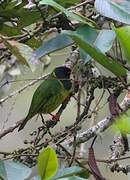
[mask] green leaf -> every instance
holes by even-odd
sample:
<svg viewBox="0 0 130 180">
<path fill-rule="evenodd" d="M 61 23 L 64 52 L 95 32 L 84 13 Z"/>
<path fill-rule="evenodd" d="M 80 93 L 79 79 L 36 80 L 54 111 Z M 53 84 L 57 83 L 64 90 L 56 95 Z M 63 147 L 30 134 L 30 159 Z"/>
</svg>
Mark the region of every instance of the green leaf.
<svg viewBox="0 0 130 180">
<path fill-rule="evenodd" d="M 56 175 L 53 179 L 56 179 L 70 176 L 79 174 L 80 173 L 84 171 L 84 169 L 80 167 L 76 166 L 71 166 L 73 167 L 63 168 L 59 169 Z"/>
<path fill-rule="evenodd" d="M 4 163 L 1 159 L 0 162 L 0 179 L 3 180 L 7 179 L 7 175 Z"/>
<path fill-rule="evenodd" d="M 116 124 L 118 128 L 119 128 L 121 132 L 126 134 L 130 134 L 130 117 L 126 114 L 121 115 L 118 119 L 117 117 Z"/>
<path fill-rule="evenodd" d="M 1 26 L 0 24 L 0 32 L 2 35 L 9 36 L 13 36 L 22 34 L 20 30 L 16 27 L 12 27 L 6 24 L 2 24 Z"/>
<path fill-rule="evenodd" d="M 31 173 L 31 169 L 21 163 L 17 163 L 12 161 L 1 161 L 0 164 L 0 175 L 3 179 L 4 180 L 23 180 L 29 177 Z"/>
<path fill-rule="evenodd" d="M 72 177 L 60 178 L 58 179 L 60 180 L 88 180 L 85 178 L 86 179 L 76 176 L 70 176 Z"/>
<path fill-rule="evenodd" d="M 110 30 L 104 30 L 106 29 L 101 30 L 98 34 L 98 30 L 95 29 L 87 25 L 82 25 L 84 26 L 80 26 L 75 32 L 77 32 L 75 33 L 81 36 L 84 41 L 89 43 L 89 44 L 93 45 L 99 49 L 102 53 L 104 53 L 110 50 L 113 44 L 113 42 L 115 38 L 115 36 L 116 36 L 114 31 Z M 87 62 L 92 59 L 91 58 L 84 50 L 80 48 L 80 55 L 81 59 L 82 59 L 86 62 Z"/>
<path fill-rule="evenodd" d="M 83 40 L 80 36 L 75 33 L 71 31 L 64 31 L 64 33 L 69 35 L 80 47 L 81 48 L 86 52 L 96 61 L 109 70 L 114 74 L 117 76 L 124 76 L 126 75 L 126 71 L 124 67 L 120 64 L 118 63 L 113 59 L 111 59 L 106 56 L 99 50 Z"/>
<path fill-rule="evenodd" d="M 18 26 L 20 29 L 26 26 L 28 26 L 32 24 L 38 22 L 36 21 L 40 20 L 41 16 L 40 12 L 37 10 L 31 10 L 31 11 L 28 9 L 22 8 L 17 11 L 17 16 L 20 18 L 18 22 Z"/>
<path fill-rule="evenodd" d="M 97 30 L 87 25 L 83 25 L 78 28 L 77 29 L 75 32 L 83 38 L 85 42 L 87 42 L 91 44 L 93 44 L 98 34 Z M 86 62 L 88 62 L 91 58 L 81 47 L 80 49 L 80 55 L 81 59 L 82 59 Z"/>
<path fill-rule="evenodd" d="M 114 1 L 110 0 L 96 0 L 95 2 L 95 6 L 96 10 L 104 16 L 108 17 L 121 22 L 128 24 L 130 24 L 130 4 L 129 0 L 123 0 L 118 2 L 117 0 L 117 2 L 113 0 Z"/>
<path fill-rule="evenodd" d="M 56 0 L 56 2 L 65 7 L 66 8 L 67 8 L 78 3 L 80 3 L 80 0 L 73 0 L 69 1 L 63 0 Z"/>
<path fill-rule="evenodd" d="M 75 13 L 69 11 L 59 4 L 52 0 L 41 0 L 40 3 L 42 5 L 49 5 L 55 8 L 63 13 L 69 18 L 79 21 L 81 23 L 85 24 L 89 24 L 91 26 L 96 26 L 95 22 L 91 20 L 90 19 Z"/>
<path fill-rule="evenodd" d="M 57 156 L 55 152 L 51 147 L 48 147 L 46 148 L 42 151 L 38 157 L 38 174 L 40 175 L 41 179 L 41 180 L 45 180 L 50 179 L 55 175 L 58 169 L 58 161 Z"/>
<path fill-rule="evenodd" d="M 36 59 L 40 58 L 48 54 L 53 52 L 64 48 L 68 46 L 73 44 L 74 43 L 71 38 L 66 35 L 62 34 L 58 34 L 57 36 L 44 43 L 42 43 L 44 44 L 35 51 L 34 52 L 32 58 L 32 62 L 34 58 L 35 62 L 36 60 Z"/>
<path fill-rule="evenodd" d="M 125 27 L 118 28 L 114 28 L 115 32 L 116 32 L 117 38 L 119 41 L 124 52 L 125 57 L 127 58 L 129 65 L 130 63 L 130 26 L 123 26 Z"/>
</svg>

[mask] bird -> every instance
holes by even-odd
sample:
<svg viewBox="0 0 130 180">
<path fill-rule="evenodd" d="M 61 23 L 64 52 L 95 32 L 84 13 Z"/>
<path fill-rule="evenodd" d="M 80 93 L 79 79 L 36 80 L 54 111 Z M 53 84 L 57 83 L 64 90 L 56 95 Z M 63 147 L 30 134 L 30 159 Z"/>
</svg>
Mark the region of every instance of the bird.
<svg viewBox="0 0 130 180">
<path fill-rule="evenodd" d="M 64 65 L 56 67 L 49 75 L 48 78 L 41 83 L 35 91 L 33 95 L 30 107 L 27 115 L 22 122 L 22 124 L 20 124 L 18 131 L 21 131 L 25 126 L 28 121 L 37 114 L 49 114 L 53 115 L 51 113 L 62 104 L 67 97 L 71 94 L 72 84 L 70 77 L 71 73 L 71 69 L 68 67 Z"/>
</svg>

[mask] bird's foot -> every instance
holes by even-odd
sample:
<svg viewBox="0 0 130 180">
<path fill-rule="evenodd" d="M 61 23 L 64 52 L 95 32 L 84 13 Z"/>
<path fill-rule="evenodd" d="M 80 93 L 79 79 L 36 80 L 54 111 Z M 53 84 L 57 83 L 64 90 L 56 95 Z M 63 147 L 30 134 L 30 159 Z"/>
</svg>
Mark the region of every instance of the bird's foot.
<svg viewBox="0 0 130 180">
<path fill-rule="evenodd" d="M 59 114 L 52 115 L 54 114 L 50 114 L 52 117 L 53 118 L 50 120 L 55 121 L 57 122 L 58 120 L 59 122 L 60 116 Z"/>
<path fill-rule="evenodd" d="M 53 114 L 50 113 L 50 114 L 52 117 L 50 120 L 46 121 L 46 127 L 48 128 L 52 128 L 56 125 L 60 118 L 60 115 L 58 114 L 53 115 Z"/>
</svg>

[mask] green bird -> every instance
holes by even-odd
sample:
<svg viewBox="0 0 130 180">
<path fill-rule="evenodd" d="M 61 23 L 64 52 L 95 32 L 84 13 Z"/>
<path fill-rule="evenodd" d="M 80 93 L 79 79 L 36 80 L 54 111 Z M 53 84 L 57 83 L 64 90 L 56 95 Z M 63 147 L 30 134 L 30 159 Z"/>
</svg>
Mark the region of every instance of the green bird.
<svg viewBox="0 0 130 180">
<path fill-rule="evenodd" d="M 23 122 L 20 126 L 18 130 L 18 131 L 22 130 L 28 121 L 29 120 L 37 114 L 49 114 L 55 110 L 60 104 L 62 104 L 65 99 L 70 95 L 72 87 L 72 84 L 70 79 L 71 69 L 65 66 L 59 66 L 54 69 L 47 79 L 42 82 L 39 86 L 34 93 L 30 107 L 29 111 Z"/>
</svg>

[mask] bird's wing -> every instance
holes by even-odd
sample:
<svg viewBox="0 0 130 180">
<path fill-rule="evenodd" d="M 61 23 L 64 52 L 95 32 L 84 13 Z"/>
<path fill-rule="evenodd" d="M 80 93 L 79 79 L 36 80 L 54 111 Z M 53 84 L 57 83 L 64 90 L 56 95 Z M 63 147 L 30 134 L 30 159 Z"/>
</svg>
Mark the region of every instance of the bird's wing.
<svg viewBox="0 0 130 180">
<path fill-rule="evenodd" d="M 45 81 L 38 87 L 33 96 L 31 104 L 28 115 L 27 115 L 26 119 L 28 119 L 28 120 L 32 118 L 32 117 L 38 113 L 41 113 L 43 108 L 43 113 L 44 111 L 44 107 L 48 102 L 48 101 L 50 102 L 54 95 L 55 95 L 59 92 L 57 90 L 59 85 L 61 85 L 56 81 L 58 80 L 47 80 Z"/>
</svg>

